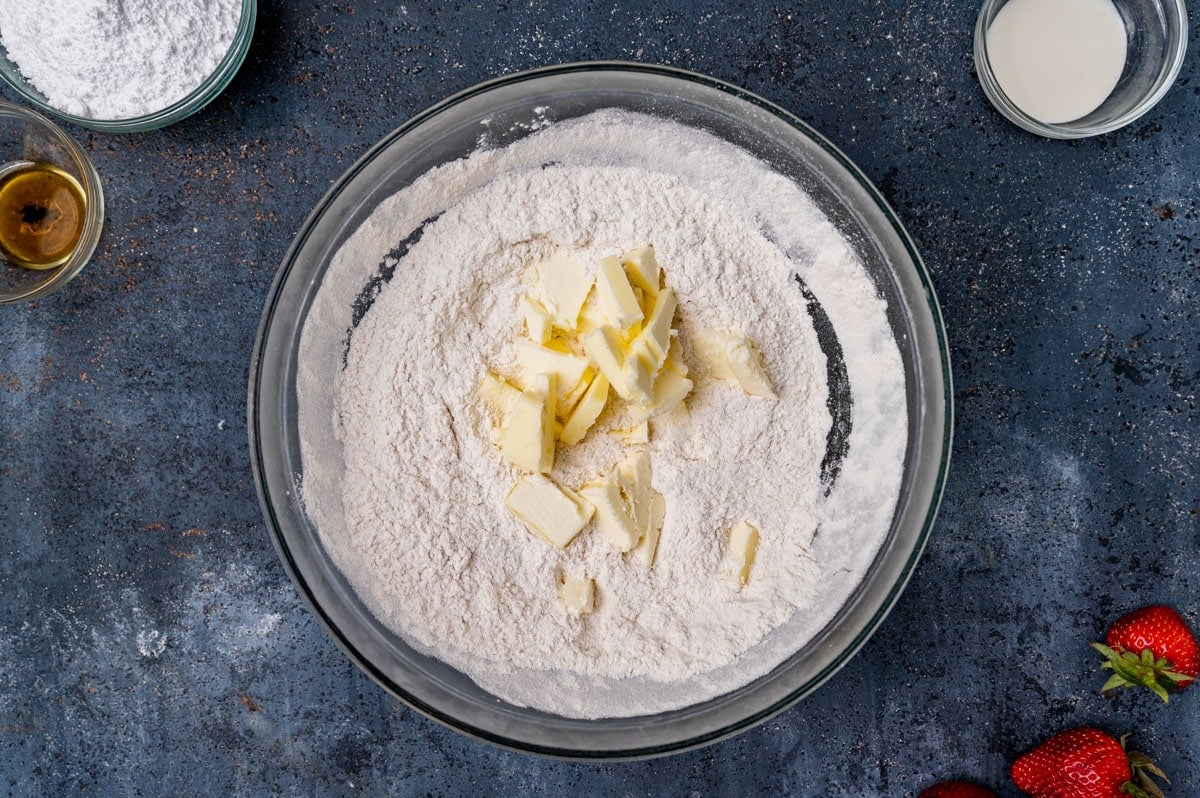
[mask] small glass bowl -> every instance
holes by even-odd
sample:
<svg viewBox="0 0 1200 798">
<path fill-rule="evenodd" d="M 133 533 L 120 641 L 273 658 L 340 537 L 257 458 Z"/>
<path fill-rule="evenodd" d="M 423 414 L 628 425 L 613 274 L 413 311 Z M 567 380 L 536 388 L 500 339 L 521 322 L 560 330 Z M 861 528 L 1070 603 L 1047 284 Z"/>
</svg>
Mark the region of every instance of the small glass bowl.
<svg viewBox="0 0 1200 798">
<path fill-rule="evenodd" d="M 125 119 L 107 120 L 95 119 L 69 114 L 51 105 L 45 96 L 27 81 L 18 68 L 9 58 L 6 50 L 0 42 L 0 77 L 25 100 L 43 112 L 78 125 L 95 130 L 116 133 L 132 133 L 153 130 L 173 124 L 199 111 L 219 95 L 230 83 L 245 59 L 252 39 L 256 20 L 257 0 L 242 0 L 242 8 L 238 28 L 229 49 L 214 71 L 194 90 L 178 102 L 149 114 Z"/>
<path fill-rule="evenodd" d="M 1162 99 L 1174 82 L 1185 60 L 1188 38 L 1187 11 L 1184 0 L 1112 0 L 1126 26 L 1128 41 L 1126 65 L 1116 87 L 1100 107 L 1080 119 L 1060 124 L 1045 123 L 1028 115 L 1009 99 L 1002 89 L 991 68 L 987 46 L 987 32 L 998 13 L 1010 0 L 985 0 L 975 28 L 974 53 L 977 73 L 985 94 L 1000 113 L 1019 127 L 1042 136 L 1058 139 L 1077 139 L 1108 133 L 1131 123 L 1146 113 Z"/>
<path fill-rule="evenodd" d="M 0 304 L 42 297 L 62 287 L 80 273 L 93 254 L 100 237 L 104 216 L 104 198 L 99 176 L 90 160 L 80 146 L 55 124 L 40 114 L 16 104 L 0 101 L 0 171 L 12 164 L 47 163 L 57 167 L 73 177 L 83 192 L 85 203 L 84 226 L 77 244 L 66 262 L 54 268 L 42 270 L 24 268 L 8 263 L 0 255 Z"/>
</svg>

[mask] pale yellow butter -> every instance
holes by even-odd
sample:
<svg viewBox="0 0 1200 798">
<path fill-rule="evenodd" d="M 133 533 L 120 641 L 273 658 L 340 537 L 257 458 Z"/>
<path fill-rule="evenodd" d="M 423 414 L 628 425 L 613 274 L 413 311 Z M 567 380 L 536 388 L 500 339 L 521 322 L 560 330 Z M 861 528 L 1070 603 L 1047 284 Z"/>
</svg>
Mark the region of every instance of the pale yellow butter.
<svg viewBox="0 0 1200 798">
<path fill-rule="evenodd" d="M 666 511 L 666 498 L 660 494 L 655 493 L 651 499 L 649 519 L 644 535 L 633 551 L 634 556 L 647 568 L 652 568 L 655 560 L 662 529 L 665 521 Z"/>
<path fill-rule="evenodd" d="M 594 376 L 587 390 L 571 412 L 558 436 L 561 441 L 568 445 L 578 444 L 595 423 L 604 409 L 609 393 L 609 381 L 602 372 Z"/>
<path fill-rule="evenodd" d="M 652 401 L 647 405 L 630 407 L 630 417 L 636 424 L 671 411 L 681 403 L 692 390 L 693 384 L 689 378 L 679 374 L 675 369 L 664 366 L 654 383 Z"/>
<path fill-rule="evenodd" d="M 510 410 L 522 392 L 497 375 L 489 373 L 484 376 L 477 390 L 477 397 L 495 418 L 503 418 Z"/>
<path fill-rule="evenodd" d="M 629 251 L 623 256 L 622 261 L 631 282 L 652 297 L 660 291 L 661 271 L 652 246 L 646 246 Z"/>
<path fill-rule="evenodd" d="M 659 367 L 666 359 L 671 343 L 671 326 L 677 305 L 674 293 L 670 288 L 666 288 L 656 297 L 650 315 L 646 320 L 638 339 L 647 350 L 652 353 Z"/>
<path fill-rule="evenodd" d="M 629 551 L 637 544 L 641 536 L 640 530 L 632 513 L 632 509 L 622 497 L 621 487 L 615 474 L 609 474 L 585 485 L 580 490 L 580 494 L 595 506 L 595 516 L 600 529 L 614 546 L 621 552 Z"/>
<path fill-rule="evenodd" d="M 519 340 L 516 344 L 516 360 L 527 375 L 552 374 L 556 377 L 556 399 L 565 405 L 569 405 L 572 393 L 584 379 L 590 365 L 587 358 L 563 352 L 526 340 Z"/>
<path fill-rule="evenodd" d="M 555 449 L 555 429 L 556 379 L 554 375 L 541 374 L 535 377 L 532 388 L 522 393 L 514 402 L 497 436 L 501 453 L 512 465 L 527 471 L 548 474 L 552 471 Z"/>
<path fill-rule="evenodd" d="M 761 362 L 760 355 L 749 340 L 733 333 L 708 331 L 697 335 L 692 342 L 694 351 L 704 366 L 708 375 L 716 379 L 736 381 L 746 393 L 755 396 L 775 398 L 775 394 Z"/>
<path fill-rule="evenodd" d="M 537 264 L 535 290 L 537 298 L 552 318 L 555 326 L 565 330 L 573 330 L 582 307 L 594 283 L 585 266 L 573 257 L 564 253 L 558 253 Z"/>
<path fill-rule="evenodd" d="M 745 392 L 753 396 L 772 398 L 776 397 L 762 364 L 760 355 L 748 340 L 742 338 L 727 346 L 726 355 L 730 368 L 738 382 Z"/>
<path fill-rule="evenodd" d="M 601 258 L 595 283 L 599 305 L 610 323 L 622 331 L 628 330 L 637 322 L 643 320 L 643 313 L 619 259 L 614 257 Z"/>
<path fill-rule="evenodd" d="M 594 580 L 585 577 L 580 578 L 564 573 L 560 582 L 559 595 L 561 602 L 567 610 L 577 615 L 589 613 L 594 610 Z"/>
<path fill-rule="evenodd" d="M 759 541 L 759 531 L 745 521 L 741 521 L 732 528 L 729 533 L 728 547 L 723 567 L 723 575 L 740 586 L 747 584 L 756 554 Z"/>
<path fill-rule="evenodd" d="M 624 367 L 626 352 L 619 333 L 613 326 L 606 324 L 584 335 L 582 341 L 584 349 L 594 365 L 607 377 L 612 388 L 624 399 L 630 399 L 630 390 L 626 382 Z"/>
<path fill-rule="evenodd" d="M 528 475 L 520 477 L 510 490 L 505 500 L 506 507 L 533 532 L 557 548 L 565 548 L 591 519 L 594 509 L 591 504 L 574 492 L 561 487 L 548 478 Z"/>
<path fill-rule="evenodd" d="M 525 322 L 526 335 L 537 344 L 544 344 L 550 339 L 553 321 L 550 315 L 538 301 L 528 296 L 522 296 L 519 302 L 519 307 Z"/>
<path fill-rule="evenodd" d="M 652 404 L 655 379 L 657 368 L 644 357 L 633 351 L 629 351 L 626 356 L 622 369 L 624 374 L 624 383 L 629 395 L 629 400 L 644 405 Z"/>
<path fill-rule="evenodd" d="M 634 445 L 647 444 L 649 441 L 649 425 L 646 420 L 634 426 L 627 428 L 619 428 L 610 430 L 610 434 L 619 438 L 627 444 Z"/>
</svg>

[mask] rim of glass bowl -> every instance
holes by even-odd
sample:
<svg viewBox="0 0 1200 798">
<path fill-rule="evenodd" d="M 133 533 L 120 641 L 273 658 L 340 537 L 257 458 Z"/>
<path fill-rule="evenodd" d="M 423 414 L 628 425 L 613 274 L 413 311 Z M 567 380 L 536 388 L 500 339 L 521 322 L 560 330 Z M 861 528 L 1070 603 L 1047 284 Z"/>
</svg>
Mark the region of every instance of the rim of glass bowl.
<svg viewBox="0 0 1200 798">
<path fill-rule="evenodd" d="M 85 128 L 109 133 L 133 133 L 150 131 L 174 124 L 198 112 L 219 96 L 234 78 L 248 54 L 256 23 L 257 0 L 241 0 L 242 9 L 237 30 L 228 50 L 212 73 L 198 86 L 185 97 L 173 104 L 149 114 L 124 119 L 110 120 L 93 119 L 70 114 L 51 105 L 43 95 L 27 82 L 13 62 L 8 58 L 7 51 L 0 44 L 0 78 L 24 99 L 43 112 Z"/>
<path fill-rule="evenodd" d="M 101 181 L 95 166 L 80 145 L 59 126 L 42 114 L 19 104 L 0 100 L 0 114 L 10 114 L 27 120 L 46 129 L 76 162 L 87 200 L 84 222 L 79 241 L 67 262 L 51 272 L 49 279 L 28 289 L 22 293 L 0 296 L 0 304 L 29 300 L 47 295 L 63 287 L 81 272 L 90 260 L 98 244 L 103 227 L 104 217 L 104 195 Z"/>
<path fill-rule="evenodd" d="M 1187 8 L 1184 0 L 1162 0 L 1164 6 L 1174 6 L 1180 22 L 1177 35 L 1169 42 L 1168 60 L 1159 72 L 1152 90 L 1127 112 L 1102 125 L 1079 127 L 1069 124 L 1053 124 L 1042 122 L 1027 114 L 1011 101 L 1001 87 L 991 68 L 986 45 L 987 21 L 1000 6 L 1010 0 L 985 0 L 976 21 L 973 46 L 976 72 L 984 94 L 1001 115 L 1024 130 L 1048 138 L 1064 140 L 1082 139 L 1112 132 L 1128 125 L 1146 114 L 1158 104 L 1172 87 L 1186 59 L 1189 38 Z"/>
<path fill-rule="evenodd" d="M 840 150 L 794 115 L 748 91 L 715 78 L 674 68 L 615 61 L 564 64 L 520 72 L 487 81 L 451 96 L 412 117 L 378 142 L 335 182 L 306 219 L 284 257 L 266 299 L 251 359 L 247 414 L 249 445 L 256 485 L 269 532 L 286 571 L 328 635 L 356 665 L 385 690 L 421 714 L 459 732 L 512 750 L 568 759 L 632 759 L 654 757 L 705 745 L 738 733 L 783 711 L 824 683 L 855 655 L 884 619 L 906 585 L 925 546 L 941 500 L 949 464 L 953 422 L 952 378 L 941 312 L 928 275 L 914 244 L 899 220 L 869 180 Z M 928 506 L 915 507 L 911 513 L 921 521 L 902 564 L 894 564 L 895 579 L 889 584 L 878 583 L 872 595 L 874 610 L 862 609 L 864 591 L 896 537 L 895 528 L 874 559 L 867 575 L 817 638 L 851 614 L 871 611 L 871 617 L 854 630 L 852 640 L 810 679 L 768 706 L 701 733 L 662 744 L 593 750 L 538 744 L 512 738 L 465 721 L 426 702 L 394 682 L 347 638 L 316 598 L 290 550 L 284 528 L 290 521 L 276 512 L 304 514 L 297 500 L 295 476 L 281 464 L 264 462 L 264 437 L 269 436 L 270 457 L 284 461 L 278 426 L 263 427 L 263 414 L 282 421 L 279 401 L 294 402 L 294 385 L 280 374 L 286 364 L 264 360 L 267 347 L 290 346 L 286 329 L 278 331 L 282 344 L 272 341 L 273 324 L 282 294 L 314 229 L 355 178 L 396 141 L 442 112 L 489 91 L 547 77 L 603 72 L 683 81 L 742 100 L 775 117 L 809 139 L 834 159 L 870 200 L 889 225 L 913 267 L 915 303 L 923 299 L 930 317 L 923 322 L 925 340 L 937 343 L 937 363 L 916 362 L 919 367 L 939 373 L 917 381 L 923 416 L 933 420 L 915 433 L 919 443 L 941 451 L 927 453 L 922 460 L 938 459 L 936 470 L 924 469 L 920 491 L 928 494 Z M 773 677 L 774 671 L 731 694 L 740 694 Z M 302 273 L 306 286 L 314 276 Z M 941 401 L 929 404 L 926 394 Z M 899 507 L 907 506 L 903 493 Z"/>
</svg>

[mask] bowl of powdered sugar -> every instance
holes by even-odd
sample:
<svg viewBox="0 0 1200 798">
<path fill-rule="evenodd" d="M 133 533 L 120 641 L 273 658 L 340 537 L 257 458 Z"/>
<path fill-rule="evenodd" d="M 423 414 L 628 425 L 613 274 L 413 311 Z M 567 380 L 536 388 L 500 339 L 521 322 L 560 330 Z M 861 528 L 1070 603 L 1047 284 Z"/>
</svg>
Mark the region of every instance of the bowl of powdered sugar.
<svg viewBox="0 0 1200 798">
<path fill-rule="evenodd" d="M 549 68 L 502 78 L 450 98 L 388 135 L 339 181 L 310 216 L 285 258 L 264 311 L 251 369 L 249 423 L 256 478 L 270 532 L 291 578 L 333 639 L 371 678 L 414 708 L 458 730 L 505 746 L 559 756 L 604 758 L 658 755 L 720 739 L 777 713 L 820 686 L 856 652 L 883 620 L 912 571 L 929 534 L 948 466 L 951 418 L 950 370 L 937 302 L 913 244 L 875 189 L 835 146 L 785 111 L 721 81 L 665 68 L 604 63 Z"/>
<path fill-rule="evenodd" d="M 88 128 L 112 132 L 136 132 L 165 127 L 197 112 L 222 92 L 242 65 L 252 38 L 256 15 L 256 0 L 0 0 L 0 76 L 29 102 L 47 112 Z"/>
</svg>

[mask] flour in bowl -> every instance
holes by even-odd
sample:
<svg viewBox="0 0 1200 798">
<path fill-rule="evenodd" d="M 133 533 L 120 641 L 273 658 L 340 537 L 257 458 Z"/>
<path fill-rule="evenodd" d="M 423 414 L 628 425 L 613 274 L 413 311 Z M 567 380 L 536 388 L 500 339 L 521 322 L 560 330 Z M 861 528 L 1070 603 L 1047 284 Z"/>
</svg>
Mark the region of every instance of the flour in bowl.
<svg viewBox="0 0 1200 798">
<path fill-rule="evenodd" d="M 232 45 L 242 14 L 242 0 L 0 0 L 0 37 L 9 58 L 53 107 L 75 116 L 111 121 L 143 116 L 165 108 L 185 98 L 213 73 Z"/>
<path fill-rule="evenodd" d="M 304 505 L 328 552 L 373 615 L 415 647 L 452 665 L 504 700 L 572 717 L 631 716 L 686 706 L 725 693 L 766 673 L 815 635 L 845 601 L 887 534 L 898 495 L 907 434 L 903 371 L 883 302 L 845 240 L 798 187 L 746 153 L 708 134 L 649 117 L 606 111 L 535 132 L 517 143 L 439 167 L 384 202 L 336 254 L 304 326 L 298 380 Z M 650 243 L 671 274 L 684 361 L 697 365 L 691 343 L 702 330 L 738 330 L 758 347 L 777 398 L 752 397 L 727 382 L 698 378 L 685 413 L 654 420 L 648 446 L 655 489 L 666 497 L 667 512 L 653 569 L 621 556 L 596 530 L 586 530 L 561 551 L 536 538 L 504 508 L 517 471 L 498 457 L 475 391 L 489 367 L 503 366 L 519 330 L 520 277 L 526 265 L 565 250 L 587 263 Z M 828 361 L 809 311 L 815 301 L 836 332 L 852 396 L 853 422 L 836 480 L 824 466 L 832 427 Z M 612 469 L 626 455 L 626 445 L 606 431 L 626 421 L 610 408 L 580 445 L 558 450 L 554 479 L 576 486 Z M 750 580 L 742 587 L 720 578 L 730 528 L 744 520 L 762 532 Z M 558 584 L 562 573 L 592 577 L 596 591 L 592 613 L 572 614 L 559 603 Z"/>
</svg>

